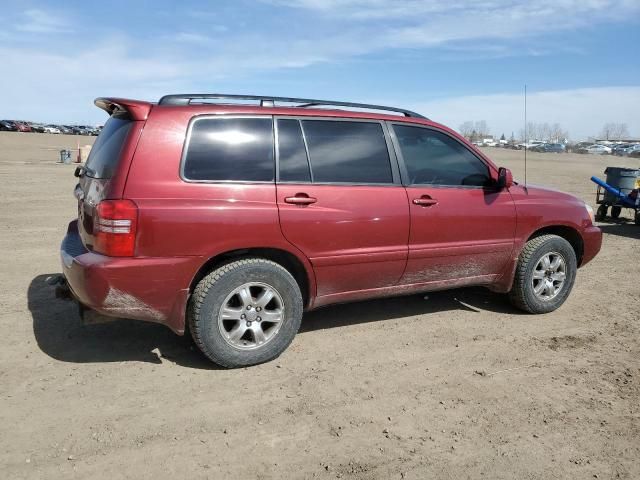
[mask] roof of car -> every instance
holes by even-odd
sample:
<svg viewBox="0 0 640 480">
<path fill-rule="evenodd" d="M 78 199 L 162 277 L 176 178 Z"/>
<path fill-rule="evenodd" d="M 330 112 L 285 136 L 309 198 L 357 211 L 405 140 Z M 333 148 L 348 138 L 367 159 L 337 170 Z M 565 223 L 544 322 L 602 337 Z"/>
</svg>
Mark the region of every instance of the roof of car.
<svg viewBox="0 0 640 480">
<path fill-rule="evenodd" d="M 370 104 L 348 102 L 285 97 L 275 97 L 220 94 L 179 94 L 163 96 L 157 103 L 121 98 L 106 97 L 97 98 L 94 103 L 111 115 L 115 113 L 126 112 L 135 120 L 146 120 L 152 108 L 156 107 L 195 110 L 200 114 L 211 113 L 263 114 L 267 113 L 283 115 L 300 116 L 322 116 L 379 119 L 390 119 L 415 120 L 419 123 L 431 123 L 427 118 L 415 112 L 401 108 Z"/>
</svg>

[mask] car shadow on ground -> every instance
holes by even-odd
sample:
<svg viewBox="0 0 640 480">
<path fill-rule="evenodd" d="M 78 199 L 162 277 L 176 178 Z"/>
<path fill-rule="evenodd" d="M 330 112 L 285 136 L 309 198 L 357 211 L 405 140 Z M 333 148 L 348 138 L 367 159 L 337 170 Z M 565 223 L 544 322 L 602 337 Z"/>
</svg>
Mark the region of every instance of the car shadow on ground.
<svg viewBox="0 0 640 480">
<path fill-rule="evenodd" d="M 216 369 L 216 365 L 209 361 L 199 352 L 189 336 L 180 337 L 163 325 L 133 320 L 119 319 L 107 323 L 83 325 L 76 302 L 56 298 L 54 288 L 48 285 L 46 279 L 56 274 L 36 276 L 31 282 L 28 289 L 28 307 L 32 315 L 34 335 L 38 345 L 43 352 L 57 360 L 76 363 L 135 361 L 159 364 L 166 360 L 189 368 Z"/>
<path fill-rule="evenodd" d="M 300 330 L 301 333 L 318 330 L 378 321 L 450 311 L 457 311 L 461 310 L 475 312 L 488 311 L 507 314 L 524 314 L 519 310 L 515 309 L 508 301 L 506 295 L 497 294 L 479 286 L 467 288 L 418 294 L 327 306 L 305 314 Z"/>
<path fill-rule="evenodd" d="M 83 325 L 75 302 L 55 298 L 54 288 L 47 284 L 47 279 L 55 274 L 34 277 L 28 288 L 28 307 L 32 315 L 34 335 L 38 345 L 43 352 L 56 360 L 75 363 L 89 363 L 135 361 L 159 364 L 166 360 L 188 368 L 218 369 L 199 352 L 189 336 L 179 337 L 163 325 L 132 320 L 120 319 L 101 324 Z M 514 314 L 522 313 L 509 305 L 506 297 L 481 288 L 462 289 L 401 297 L 373 300 L 325 307 L 305 314 L 300 333 L 377 321 L 456 310 L 479 311 Z"/>
<path fill-rule="evenodd" d="M 606 224 L 600 223 L 598 226 L 600 227 L 604 234 L 636 239 L 640 239 L 640 225 L 636 225 L 632 221 L 628 222 L 625 220 L 610 220 L 611 223 L 607 222 Z"/>
</svg>

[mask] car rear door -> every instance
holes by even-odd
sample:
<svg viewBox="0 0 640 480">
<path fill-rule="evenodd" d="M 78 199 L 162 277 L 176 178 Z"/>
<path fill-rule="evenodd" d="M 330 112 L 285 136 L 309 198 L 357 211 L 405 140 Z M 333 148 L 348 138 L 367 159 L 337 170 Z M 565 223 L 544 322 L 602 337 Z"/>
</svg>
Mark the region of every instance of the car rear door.
<svg viewBox="0 0 640 480">
<path fill-rule="evenodd" d="M 508 190 L 496 188 L 488 165 L 460 141 L 446 132 L 433 128 L 398 123 L 391 126 L 391 131 L 409 201 L 411 229 L 407 267 L 400 283 L 406 284 L 425 283 L 448 284 L 489 283 L 499 276 L 512 256 L 516 223 L 516 213 L 514 203 Z"/>
<path fill-rule="evenodd" d="M 400 182 L 399 172 L 385 125 L 379 121 L 281 117 L 276 119 L 276 137 L 278 170 L 277 187 L 277 201 L 283 235 L 310 259 L 315 271 L 318 297 L 391 286 L 397 284 L 405 268 L 409 230 L 409 211 L 406 193 Z"/>
</svg>

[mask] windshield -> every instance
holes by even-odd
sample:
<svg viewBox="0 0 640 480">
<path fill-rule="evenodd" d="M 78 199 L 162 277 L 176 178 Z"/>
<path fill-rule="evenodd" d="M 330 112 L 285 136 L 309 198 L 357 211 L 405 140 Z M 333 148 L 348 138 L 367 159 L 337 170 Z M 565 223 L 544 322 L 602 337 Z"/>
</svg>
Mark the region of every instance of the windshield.
<svg viewBox="0 0 640 480">
<path fill-rule="evenodd" d="M 108 179 L 112 177 L 119 162 L 122 148 L 132 125 L 132 120 L 122 118 L 111 117 L 106 123 L 93 146 L 86 164 L 86 175 L 93 178 L 104 179 Z"/>
</svg>

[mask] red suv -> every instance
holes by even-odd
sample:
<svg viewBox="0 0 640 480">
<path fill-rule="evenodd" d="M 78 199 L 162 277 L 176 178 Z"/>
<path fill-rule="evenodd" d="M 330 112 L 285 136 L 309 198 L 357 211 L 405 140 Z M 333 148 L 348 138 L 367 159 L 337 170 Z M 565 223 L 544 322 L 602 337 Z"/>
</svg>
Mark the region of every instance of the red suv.
<svg viewBox="0 0 640 480">
<path fill-rule="evenodd" d="M 515 306 L 531 313 L 552 312 L 566 300 L 574 283 L 577 268 L 591 260 L 601 248 L 601 231 L 593 225 L 593 211 L 582 201 L 565 193 L 515 183 L 508 169 L 498 168 L 460 135 L 413 112 L 383 106 L 302 99 L 227 95 L 169 95 L 154 103 L 114 98 L 98 98 L 95 103 L 110 115 L 85 165 L 77 170 L 78 219 L 71 222 L 61 248 L 64 277 L 82 311 L 161 323 L 182 335 L 188 326 L 196 343 L 209 359 L 227 368 L 250 365 L 274 359 L 293 341 L 304 311 L 333 303 L 475 285 L 508 294 Z"/>
</svg>

